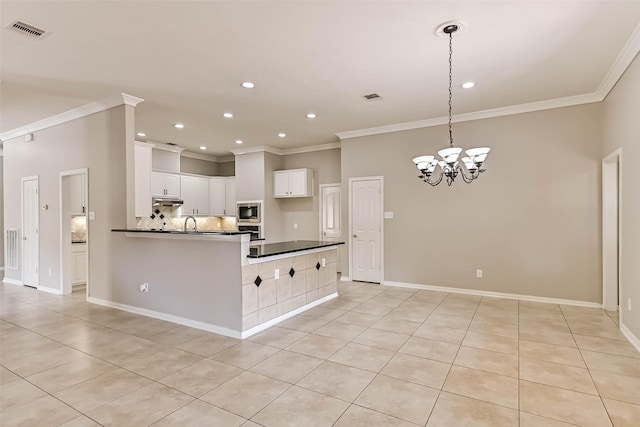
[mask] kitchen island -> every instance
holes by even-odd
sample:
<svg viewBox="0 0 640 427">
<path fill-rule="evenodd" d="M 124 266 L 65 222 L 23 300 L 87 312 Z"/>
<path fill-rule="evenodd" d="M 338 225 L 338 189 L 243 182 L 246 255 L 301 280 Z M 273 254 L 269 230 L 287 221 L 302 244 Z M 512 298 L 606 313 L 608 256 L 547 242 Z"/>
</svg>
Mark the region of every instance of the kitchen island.
<svg viewBox="0 0 640 427">
<path fill-rule="evenodd" d="M 208 231 L 200 232 L 169 230 L 113 229 L 123 249 L 114 254 L 115 278 L 109 298 L 89 297 L 89 301 L 237 338 L 246 338 L 279 322 L 337 296 L 336 249 L 343 242 L 301 241 L 285 242 L 250 246 L 247 232 L 221 231 Z"/>
</svg>

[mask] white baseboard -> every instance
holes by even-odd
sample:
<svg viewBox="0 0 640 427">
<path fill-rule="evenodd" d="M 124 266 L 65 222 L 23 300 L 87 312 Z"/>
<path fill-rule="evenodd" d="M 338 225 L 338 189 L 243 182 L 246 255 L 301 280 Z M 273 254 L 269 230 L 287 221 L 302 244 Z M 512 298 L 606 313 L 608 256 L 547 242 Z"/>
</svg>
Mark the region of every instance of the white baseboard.
<svg viewBox="0 0 640 427">
<path fill-rule="evenodd" d="M 41 286 L 39 286 L 38 285 L 37 290 L 40 291 L 57 295 L 62 295 L 62 291 L 59 289 Z"/>
<path fill-rule="evenodd" d="M 121 310 L 145 316 L 167 321 L 194 328 L 238 339 L 242 338 L 241 333 L 231 329 L 178 316 L 168 314 L 146 309 L 92 297 L 87 297 L 88 302 Z"/>
<path fill-rule="evenodd" d="M 269 328 L 274 325 L 290 318 L 294 316 L 317 306 L 321 304 L 337 297 L 338 296 L 337 292 L 332 294 L 305 305 L 294 310 L 277 317 L 271 320 L 249 329 L 241 333 L 241 338 L 247 338 Z"/>
<path fill-rule="evenodd" d="M 352 281 L 352 280 L 351 276 L 341 276 L 340 279 L 340 281 Z"/>
<path fill-rule="evenodd" d="M 640 338 L 637 337 L 634 333 L 629 330 L 627 326 L 620 322 L 620 329 L 623 334 L 632 345 L 640 352 Z"/>
<path fill-rule="evenodd" d="M 497 298 L 514 299 L 528 301 L 586 307 L 593 308 L 602 308 L 602 304 L 585 301 L 562 299 L 516 294 L 468 289 L 437 286 L 389 281 L 384 281 L 382 285 L 389 286 L 411 288 L 416 289 L 440 291 L 454 293 L 493 297 Z"/>
<path fill-rule="evenodd" d="M 23 282 L 19 280 L 12 279 L 5 277 L 2 281 L 3 283 L 8 284 L 20 286 L 23 286 Z"/>
<path fill-rule="evenodd" d="M 93 297 L 87 297 L 88 302 L 150 317 L 171 322 L 190 327 L 238 339 L 243 339 L 253 335 L 291 317 L 337 297 L 337 292 L 305 305 L 297 309 L 243 332 L 178 316 L 168 314 L 124 304 Z"/>
</svg>

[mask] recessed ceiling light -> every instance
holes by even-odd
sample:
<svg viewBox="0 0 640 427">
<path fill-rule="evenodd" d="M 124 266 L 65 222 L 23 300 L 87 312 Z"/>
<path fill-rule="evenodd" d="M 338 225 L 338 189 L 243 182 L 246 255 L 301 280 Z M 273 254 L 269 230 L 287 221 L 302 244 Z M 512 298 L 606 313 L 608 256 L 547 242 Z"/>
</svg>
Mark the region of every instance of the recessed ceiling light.
<svg viewBox="0 0 640 427">
<path fill-rule="evenodd" d="M 309 113 L 305 116 L 310 119 L 314 119 L 316 118 L 316 114 L 312 113 Z"/>
<path fill-rule="evenodd" d="M 462 84 L 462 88 L 467 89 L 472 88 L 476 85 L 475 84 L 474 82 L 466 82 Z"/>
<path fill-rule="evenodd" d="M 199 148 L 202 150 L 206 150 L 208 148 L 205 146 L 200 146 Z"/>
<path fill-rule="evenodd" d="M 224 113 L 223 116 L 225 118 L 232 118 L 235 116 L 231 113 Z"/>
<path fill-rule="evenodd" d="M 143 132 L 139 132 L 138 131 L 137 136 L 141 137 L 145 137 L 146 135 L 147 134 Z"/>
<path fill-rule="evenodd" d="M 281 138 L 285 138 L 286 136 L 286 134 L 284 133 L 280 133 L 277 135 Z"/>
<path fill-rule="evenodd" d="M 245 88 L 251 89 L 255 87 L 254 83 L 250 82 L 244 82 L 240 85 Z"/>
<path fill-rule="evenodd" d="M 236 140 L 236 142 L 235 140 L 236 144 L 241 144 L 244 142 L 241 140 Z"/>
<path fill-rule="evenodd" d="M 178 123 L 174 124 L 174 127 L 178 129 L 182 129 L 186 126 L 185 125 L 181 123 Z"/>
</svg>

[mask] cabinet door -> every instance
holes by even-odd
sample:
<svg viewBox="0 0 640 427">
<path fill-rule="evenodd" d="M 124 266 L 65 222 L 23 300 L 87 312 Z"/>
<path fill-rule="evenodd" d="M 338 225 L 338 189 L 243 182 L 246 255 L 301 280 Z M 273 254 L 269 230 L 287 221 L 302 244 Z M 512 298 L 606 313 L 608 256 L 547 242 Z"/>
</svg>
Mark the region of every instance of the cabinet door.
<svg viewBox="0 0 640 427">
<path fill-rule="evenodd" d="M 182 214 L 186 216 L 187 215 L 194 215 L 196 212 L 196 178 L 187 176 L 180 176 L 180 192 L 182 196 L 183 203 L 182 208 Z"/>
<path fill-rule="evenodd" d="M 307 196 L 307 170 L 303 170 L 299 171 L 289 171 L 289 197 L 296 197 L 294 196 L 302 197 Z"/>
<path fill-rule="evenodd" d="M 181 198 L 180 187 L 180 176 L 172 174 L 165 174 L 165 187 L 167 191 L 167 196 L 170 197 Z"/>
<path fill-rule="evenodd" d="M 195 178 L 195 202 L 196 214 L 203 216 L 208 216 L 210 211 L 209 202 L 209 178 Z"/>
<path fill-rule="evenodd" d="M 151 172 L 151 192 L 152 196 L 157 197 L 166 197 L 165 191 L 166 187 L 165 186 L 165 174 L 156 172 Z"/>
<path fill-rule="evenodd" d="M 230 177 L 225 179 L 225 192 L 226 196 L 225 205 L 225 216 L 236 216 L 237 205 L 235 183 L 235 177 Z"/>
<path fill-rule="evenodd" d="M 289 174 L 285 170 L 281 172 L 273 172 L 274 197 L 289 197 Z"/>
<path fill-rule="evenodd" d="M 210 187 L 209 192 L 210 200 L 210 215 L 215 216 L 225 216 L 225 205 L 226 193 L 225 178 L 211 178 L 209 183 Z"/>
<path fill-rule="evenodd" d="M 85 194 L 84 185 L 84 174 L 77 174 L 69 176 L 70 190 L 70 206 L 72 215 L 82 215 L 85 213 L 84 192 Z"/>
<path fill-rule="evenodd" d="M 81 284 L 86 283 L 86 274 L 87 252 L 85 251 L 81 252 L 76 252 L 71 254 L 72 268 L 72 284 Z"/>
<path fill-rule="evenodd" d="M 134 209 L 136 217 L 143 217 L 150 216 L 152 212 L 151 191 L 151 186 L 152 148 L 140 145 L 136 142 L 135 149 L 135 205 Z"/>
</svg>

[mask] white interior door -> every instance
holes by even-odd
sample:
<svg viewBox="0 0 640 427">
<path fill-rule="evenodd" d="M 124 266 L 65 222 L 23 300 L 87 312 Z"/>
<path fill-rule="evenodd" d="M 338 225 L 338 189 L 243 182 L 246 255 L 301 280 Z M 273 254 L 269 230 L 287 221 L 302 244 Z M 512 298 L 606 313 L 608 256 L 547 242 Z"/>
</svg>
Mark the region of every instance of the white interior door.
<svg viewBox="0 0 640 427">
<path fill-rule="evenodd" d="M 351 228 L 352 232 L 351 241 L 352 269 L 351 274 L 353 280 L 381 283 L 382 225 L 382 195 L 381 191 L 382 185 L 380 177 L 372 179 L 352 180 L 350 189 L 351 197 Z"/>
<path fill-rule="evenodd" d="M 38 239 L 39 216 L 38 179 L 36 176 L 31 178 L 23 178 L 22 183 L 22 221 L 23 239 L 22 264 L 23 284 L 29 286 L 37 287 L 39 283 L 38 267 L 39 261 L 39 237 Z"/>
<path fill-rule="evenodd" d="M 320 217 L 321 219 L 320 240 L 335 242 L 340 241 L 342 236 L 342 229 L 341 222 L 342 218 L 341 199 L 341 184 L 331 185 L 320 185 Z M 342 246 L 337 246 L 338 272 L 342 272 L 341 264 L 342 250 Z"/>
</svg>

